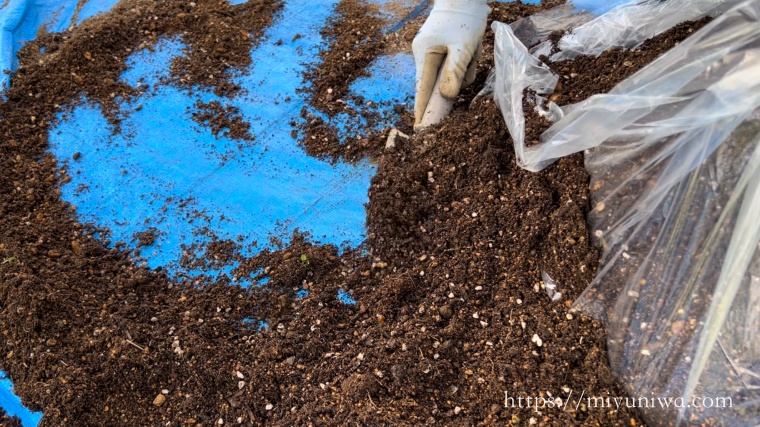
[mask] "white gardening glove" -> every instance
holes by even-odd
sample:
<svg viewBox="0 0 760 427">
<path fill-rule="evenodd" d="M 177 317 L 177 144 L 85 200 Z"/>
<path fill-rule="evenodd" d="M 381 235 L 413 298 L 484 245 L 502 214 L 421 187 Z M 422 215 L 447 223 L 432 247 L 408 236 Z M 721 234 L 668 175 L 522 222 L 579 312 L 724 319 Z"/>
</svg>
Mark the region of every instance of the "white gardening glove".
<svg viewBox="0 0 760 427">
<path fill-rule="evenodd" d="M 440 70 L 441 76 L 439 89 L 442 96 L 453 102 L 461 88 L 474 81 L 478 62 L 482 49 L 482 40 L 485 30 L 490 9 L 485 0 L 435 0 L 431 13 L 415 38 L 412 45 L 416 66 L 415 125 L 420 123 L 432 94 Z"/>
</svg>

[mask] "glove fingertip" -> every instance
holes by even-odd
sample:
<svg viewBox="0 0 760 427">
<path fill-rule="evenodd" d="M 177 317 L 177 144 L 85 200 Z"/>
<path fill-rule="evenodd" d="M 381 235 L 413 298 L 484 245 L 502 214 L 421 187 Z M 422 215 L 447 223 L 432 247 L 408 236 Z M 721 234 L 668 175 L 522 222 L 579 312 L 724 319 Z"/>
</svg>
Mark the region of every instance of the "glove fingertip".
<svg viewBox="0 0 760 427">
<path fill-rule="evenodd" d="M 457 97 L 461 88 L 461 79 L 453 73 L 446 73 L 442 76 L 439 88 L 440 92 L 442 96 L 449 99 L 453 99 Z"/>
</svg>

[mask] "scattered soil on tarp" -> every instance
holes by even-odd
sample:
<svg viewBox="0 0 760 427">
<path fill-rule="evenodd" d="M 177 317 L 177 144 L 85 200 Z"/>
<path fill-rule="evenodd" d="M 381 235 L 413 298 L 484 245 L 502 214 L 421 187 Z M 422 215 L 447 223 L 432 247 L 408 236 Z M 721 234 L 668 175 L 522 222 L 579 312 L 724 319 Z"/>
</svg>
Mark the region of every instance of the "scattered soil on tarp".
<svg viewBox="0 0 760 427">
<path fill-rule="evenodd" d="M 27 407 L 45 412 L 40 426 L 275 425 L 575 425 L 634 426 L 642 423 L 630 409 L 614 411 L 571 404 L 565 409 L 505 408 L 505 397 L 554 399 L 572 396 L 623 396 L 606 362 L 604 328 L 598 323 L 568 311 L 568 305 L 594 276 L 598 255 L 587 239 L 588 180 L 579 155 L 564 159 L 537 175 L 516 167 L 505 126 L 495 103 L 486 101 L 460 109 L 432 131 L 397 141 L 396 148 L 381 154 L 369 196 L 367 246 L 353 251 L 311 244 L 308 237 L 296 233 L 288 247 L 243 259 L 237 242 L 213 239 L 203 247 L 206 267 L 233 262 L 240 264 L 217 280 L 170 280 L 162 271 L 138 267 L 132 254 L 93 237 L 95 229 L 76 223 L 75 209 L 59 199 L 66 170 L 47 150 L 47 135 L 56 114 L 85 96 L 118 123 L 117 97 L 126 99 L 142 90 L 117 81 L 127 55 L 141 47 L 150 47 L 161 36 L 182 35 L 189 46 L 186 60 L 174 61 L 172 82 L 188 87 L 213 85 L 220 94 L 234 94 L 236 89 L 227 79 L 229 67 L 246 66 L 249 51 L 280 6 L 280 2 L 250 1 L 237 7 L 214 1 L 121 1 L 112 11 L 89 20 L 70 33 L 46 35 L 21 52 L 22 65 L 0 108 L 0 219 L 0 367 L 7 372 Z M 552 302 L 543 287 L 542 270 L 558 281 L 563 298 Z M 236 282 L 265 280 L 268 286 L 241 288 Z M 344 306 L 337 291 L 345 292 L 358 303 Z M 309 292 L 302 300 L 293 298 L 300 290 Z M 400 127 L 410 124 L 407 112 Z"/>
<path fill-rule="evenodd" d="M 157 231 L 154 229 L 150 229 L 145 231 L 141 232 L 134 233 L 133 237 L 137 240 L 136 246 L 139 247 L 150 246 L 154 244 L 156 240 L 157 236 Z"/>
<path fill-rule="evenodd" d="M 223 105 L 218 101 L 213 101 L 206 103 L 198 101 L 194 106 L 191 116 L 195 122 L 210 129 L 213 135 L 217 138 L 221 136 L 246 141 L 253 141 L 254 138 L 250 131 L 251 124 L 245 121 L 238 108 L 231 105 Z"/>
<path fill-rule="evenodd" d="M 305 107 L 300 111 L 304 123 L 299 125 L 302 137 L 299 143 L 309 155 L 334 161 L 343 160 L 354 162 L 366 157 L 377 158 L 384 145 L 384 137 L 381 133 L 370 130 L 381 118 L 374 114 L 368 114 L 369 109 L 364 108 L 367 101 L 359 96 L 349 94 L 350 85 L 358 78 L 368 75 L 366 69 L 384 50 L 389 36 L 383 33 L 386 21 L 379 16 L 378 5 L 362 0 L 344 0 L 337 4 L 334 15 L 329 19 L 325 28 L 320 32 L 327 45 L 320 53 L 319 60 L 310 66 L 304 77 L 305 89 L 308 103 L 313 109 L 326 115 L 327 119 L 314 115 Z M 353 118 L 361 117 L 363 124 L 355 125 L 342 135 L 329 119 L 342 112 Z M 345 133 L 355 136 L 346 142 Z M 294 130 L 296 137 L 299 132 Z"/>
<path fill-rule="evenodd" d="M 367 75 L 366 69 L 384 47 L 385 39 L 382 32 L 385 22 L 379 15 L 378 5 L 360 0 L 356 1 L 342 1 L 338 3 L 333 14 L 328 20 L 327 25 L 320 33 L 324 40 L 328 41 L 329 46 L 320 52 L 319 61 L 306 72 L 306 80 L 312 84 L 306 89 L 310 95 L 310 103 L 318 109 L 331 116 L 342 110 L 345 103 L 337 101 L 347 96 L 350 84 L 358 78 Z"/>
</svg>

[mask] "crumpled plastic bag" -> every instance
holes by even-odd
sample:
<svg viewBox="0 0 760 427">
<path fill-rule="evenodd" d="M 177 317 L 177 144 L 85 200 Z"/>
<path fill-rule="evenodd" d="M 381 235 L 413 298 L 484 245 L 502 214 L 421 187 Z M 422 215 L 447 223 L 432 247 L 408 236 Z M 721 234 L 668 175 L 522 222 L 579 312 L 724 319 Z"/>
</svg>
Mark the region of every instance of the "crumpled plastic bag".
<svg viewBox="0 0 760 427">
<path fill-rule="evenodd" d="M 513 140 L 518 162 L 522 159 L 530 157 L 528 152 L 531 147 L 525 147 L 524 139 L 525 131 L 525 121 L 523 107 L 524 89 L 531 89 L 537 96 L 531 104 L 538 106 L 543 105 L 543 99 L 539 95 L 552 93 L 558 81 L 558 77 L 548 67 L 535 57 L 530 54 L 525 46 L 515 35 L 509 25 L 494 20 L 492 27 L 495 34 L 494 53 L 495 65 L 486 82 L 485 89 L 477 96 L 481 96 L 493 90 L 494 98 L 501 111 Z M 547 110 L 542 112 L 553 120 L 558 120 L 562 114 L 560 109 L 553 103 L 549 102 Z"/>
<path fill-rule="evenodd" d="M 519 40 L 533 52 L 533 47 L 546 40 L 550 34 L 556 31 L 566 31 L 576 28 L 621 5 L 637 1 L 638 0 L 573 0 L 529 16 L 519 19 L 510 25 Z"/>
<path fill-rule="evenodd" d="M 681 22 L 699 19 L 709 14 L 716 15 L 724 10 L 721 6 L 728 7 L 737 4 L 737 0 L 638 0 L 618 6 L 604 14 L 576 28 L 561 38 L 558 44 L 560 51 L 550 56 L 552 61 L 571 59 L 583 55 L 597 56 L 612 47 L 635 48 L 645 41 L 671 28 Z M 534 50 L 536 57 L 551 51 L 550 42 L 546 42 Z"/>
<path fill-rule="evenodd" d="M 525 144 L 523 99 L 525 88 L 530 89 L 539 95 L 552 94 L 558 78 L 537 57 L 550 54 L 551 42 L 547 41 L 529 50 L 521 38 L 529 44 L 547 36 L 556 28 L 565 28 L 570 21 L 582 22 L 589 15 L 577 7 L 559 6 L 534 19 L 516 21 L 511 27 L 502 23 L 494 22 L 492 28 L 495 34 L 495 65 L 480 96 L 492 93 L 503 114 L 513 141 L 518 164 L 527 170 L 539 171 L 556 159 L 569 154 L 560 148 Z M 581 54 L 599 55 L 602 51 L 619 46 L 633 48 L 645 40 L 670 28 L 678 23 L 708 15 L 717 15 L 730 6 L 738 4 L 740 0 L 639 0 L 621 5 L 577 28 L 560 40 L 559 46 L 564 49 L 552 56 L 553 61 L 571 58 Z M 554 122 L 565 115 L 563 111 L 571 111 L 575 106 L 559 107 L 552 102 L 536 98 L 527 103 Z"/>
<path fill-rule="evenodd" d="M 675 48 L 604 95 L 597 95 L 578 105 L 542 135 L 538 167 L 567 154 L 585 150 L 593 201 L 589 222 L 604 251 L 598 275 L 573 306 L 604 321 L 608 329 L 608 350 L 611 366 L 620 377 L 631 399 L 649 398 L 642 412 L 650 426 L 694 425 L 756 426 L 760 417 L 760 189 L 760 1 L 746 1 L 713 21 Z"/>
<path fill-rule="evenodd" d="M 592 12 L 584 8 L 580 8 L 573 2 L 568 2 L 541 12 L 520 19 L 510 24 L 510 26 L 516 36 L 526 47 L 530 48 L 546 40 L 550 34 L 556 31 L 566 31 L 577 27 L 594 19 L 596 15 Z"/>
</svg>

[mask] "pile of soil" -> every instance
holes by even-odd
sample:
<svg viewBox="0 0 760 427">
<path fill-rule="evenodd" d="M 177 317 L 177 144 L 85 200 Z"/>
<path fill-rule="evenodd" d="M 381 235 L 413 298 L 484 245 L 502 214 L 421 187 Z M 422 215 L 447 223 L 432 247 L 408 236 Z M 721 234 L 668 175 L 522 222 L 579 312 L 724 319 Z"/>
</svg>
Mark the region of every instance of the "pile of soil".
<svg viewBox="0 0 760 427">
<path fill-rule="evenodd" d="M 497 107 L 487 100 L 468 107 L 488 71 L 488 58 L 481 63 L 477 83 L 463 93 L 454 113 L 435 129 L 398 142 L 393 150 L 373 152 L 379 167 L 370 187 L 365 248 L 340 251 L 336 246 L 312 244 L 308 236 L 295 235 L 287 247 L 244 258 L 236 241 L 216 241 L 204 247 L 206 260 L 187 260 L 212 267 L 233 259 L 240 262 L 232 277 L 269 280 L 266 287 L 243 288 L 226 276 L 220 280 L 175 280 L 137 265 L 131 252 L 93 237 L 94 228 L 77 223 L 74 209 L 59 198 L 66 171 L 47 150 L 48 133 L 58 112 L 67 111 L 84 96 L 101 107 L 113 123 L 120 121 L 116 97 L 127 99 L 147 88 L 130 86 L 118 80 L 128 54 L 165 36 L 182 35 L 189 46 L 187 57 L 174 60 L 170 84 L 210 86 L 222 95 L 233 96 L 237 89 L 227 79 L 232 68 L 248 66 L 249 52 L 281 6 L 279 1 L 252 1 L 236 6 L 214 0 L 179 1 L 123 0 L 109 13 L 88 20 L 71 32 L 44 35 L 21 52 L 21 67 L 0 108 L 0 219 L 0 366 L 13 379 L 16 391 L 30 409 L 45 411 L 41 426 L 175 425 L 206 426 L 231 424 L 288 426 L 297 425 L 576 425 L 634 426 L 643 424 L 631 409 L 612 411 L 569 405 L 567 409 L 504 408 L 505 391 L 515 397 L 565 398 L 569 395 L 624 396 L 606 362 L 604 329 L 600 323 L 567 311 L 571 302 L 593 277 L 599 258 L 584 220 L 589 208 L 588 179 L 580 155 L 568 157 L 536 175 L 516 167 L 507 131 Z M 359 0 L 342 0 L 328 32 L 330 43 L 357 38 L 371 47 L 350 49 L 362 59 L 352 69 L 340 56 L 325 55 L 310 87 L 321 96 L 329 87 L 338 95 L 382 49 L 382 43 L 369 40 L 382 22 L 353 12 L 372 9 Z M 515 18 L 547 7 L 494 3 L 497 12 Z M 553 302 L 546 293 L 542 271 L 558 282 L 562 298 Z M 336 159 L 366 155 L 366 151 L 333 150 L 322 155 Z M 411 114 L 405 109 L 398 127 L 410 134 Z M 358 303 L 345 306 L 336 295 L 346 291 Z M 135 238 L 144 243 L 156 237 L 148 231 Z M 603 91 L 592 83 L 577 94 Z M 646 60 L 632 55 L 633 68 L 645 65 Z M 313 106 L 330 110 L 313 96 Z M 295 299 L 301 289 L 309 292 L 305 298 Z"/>
</svg>

